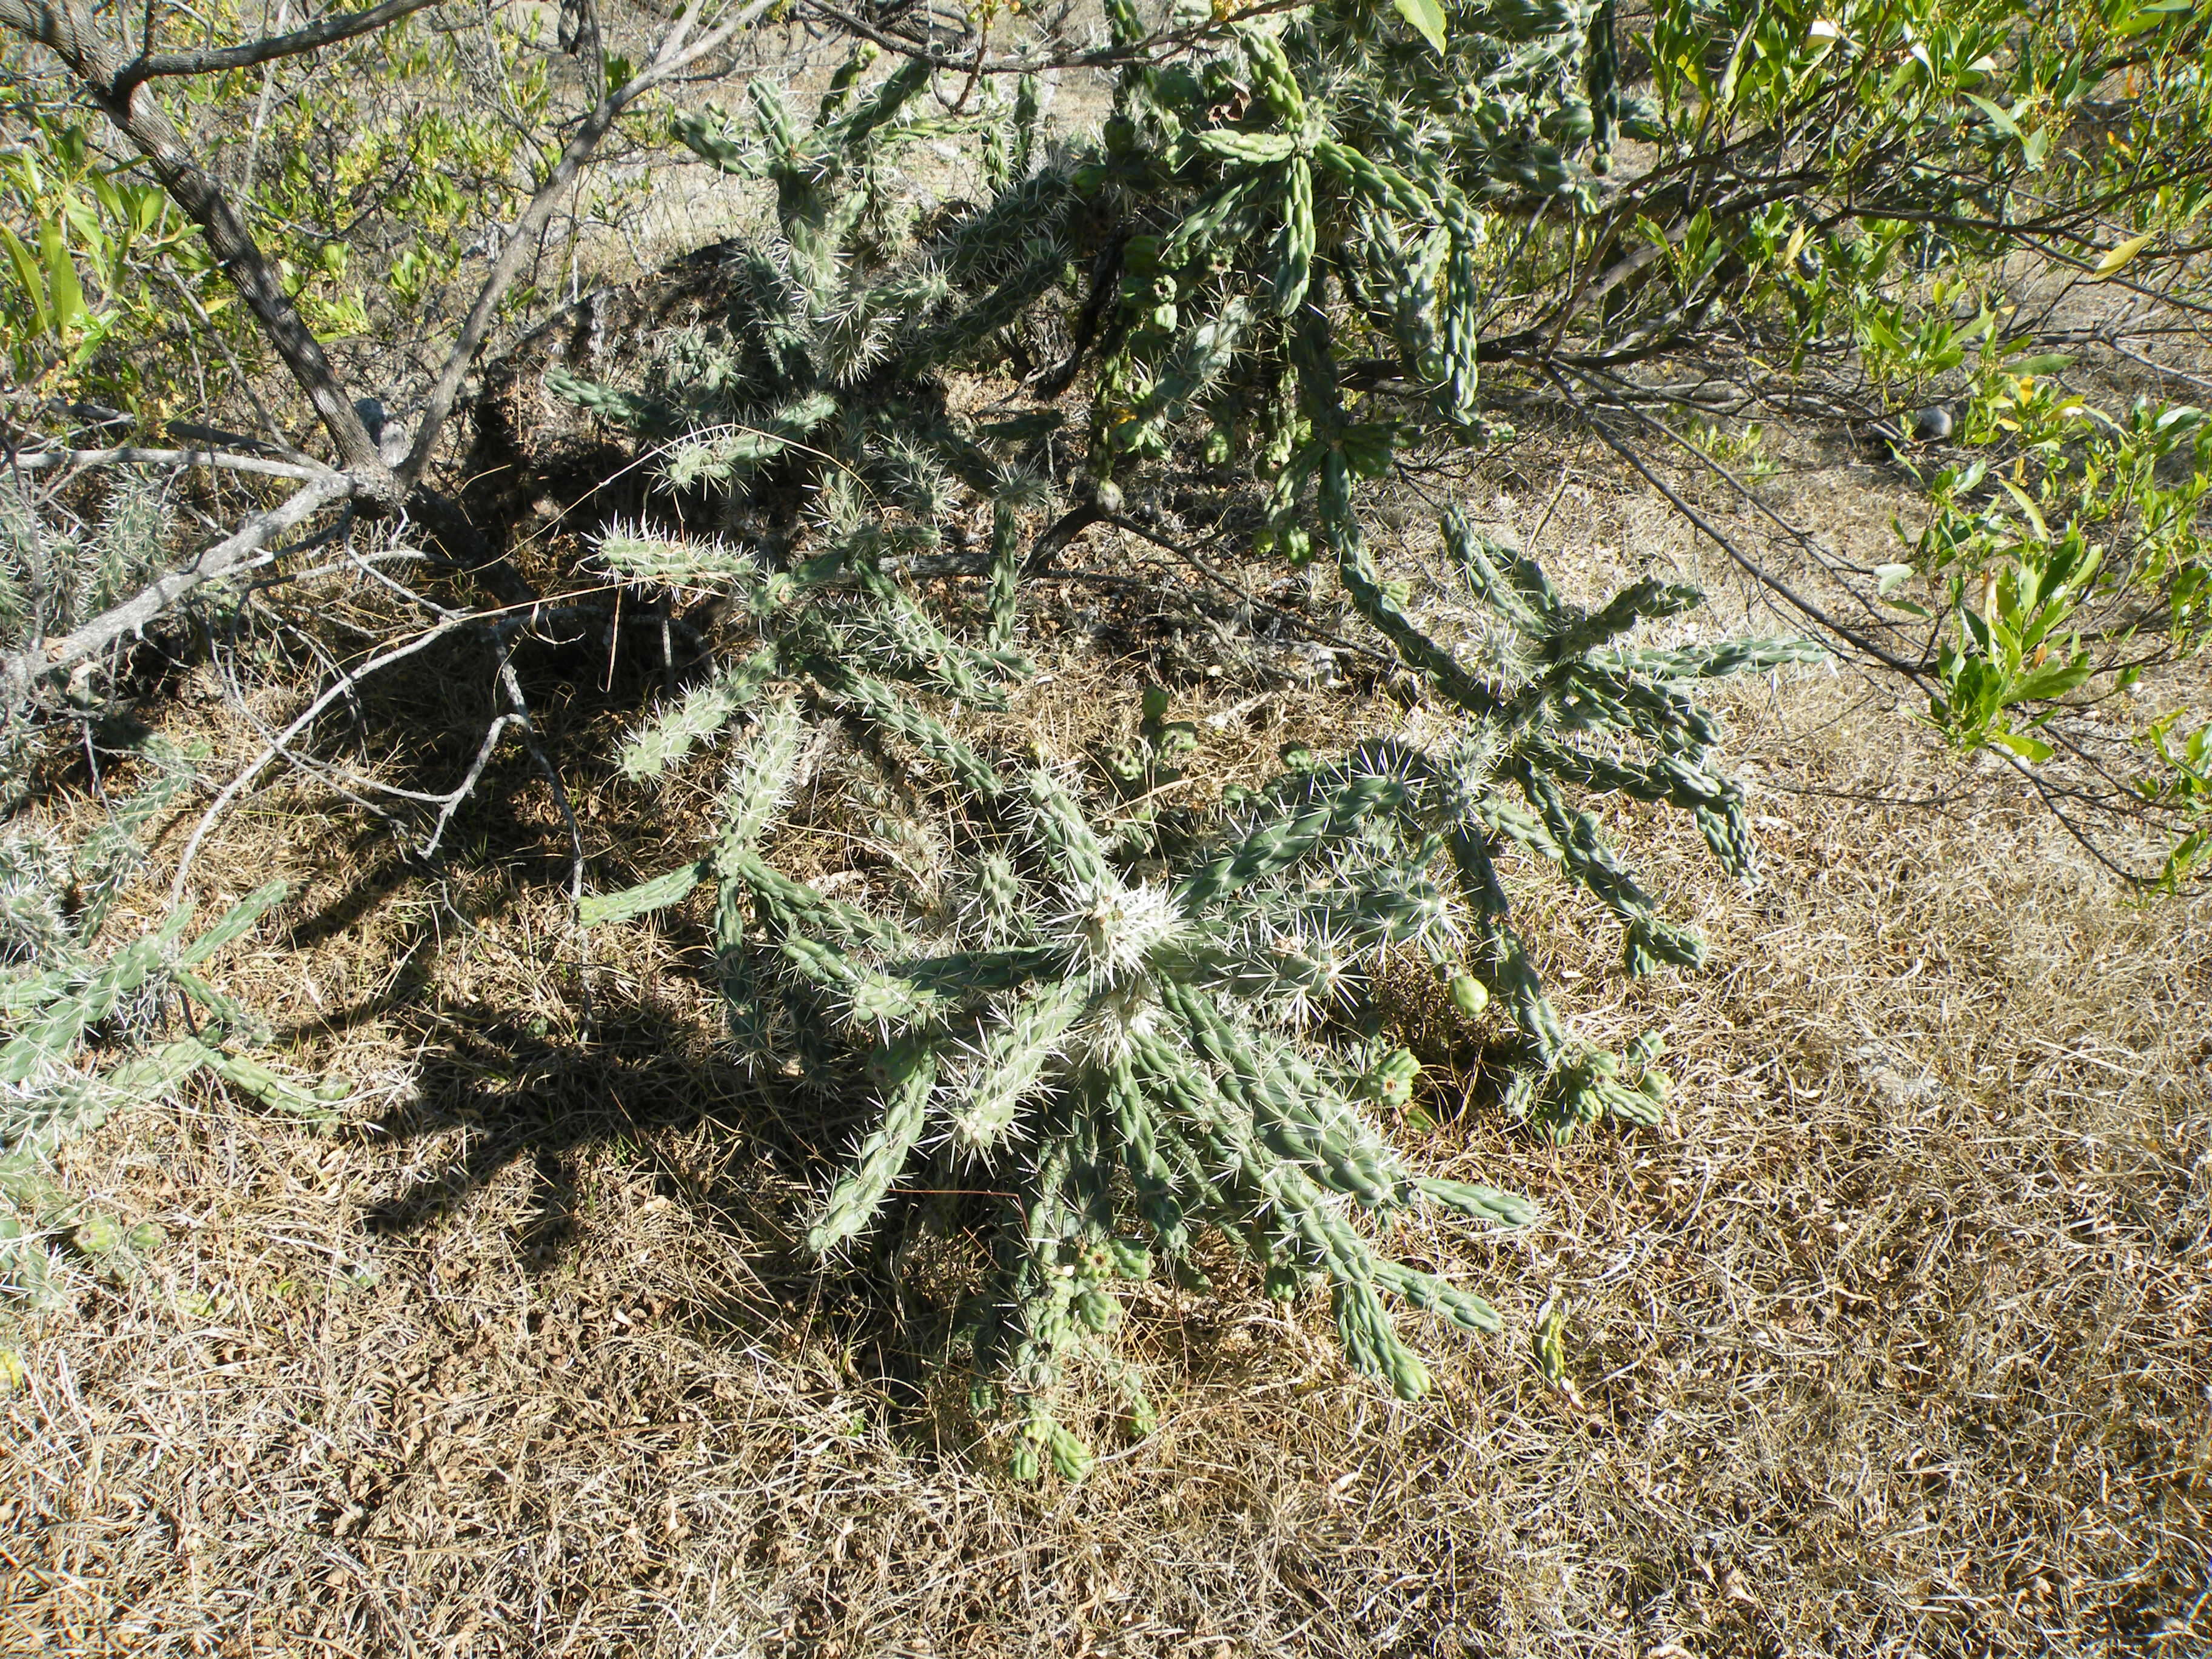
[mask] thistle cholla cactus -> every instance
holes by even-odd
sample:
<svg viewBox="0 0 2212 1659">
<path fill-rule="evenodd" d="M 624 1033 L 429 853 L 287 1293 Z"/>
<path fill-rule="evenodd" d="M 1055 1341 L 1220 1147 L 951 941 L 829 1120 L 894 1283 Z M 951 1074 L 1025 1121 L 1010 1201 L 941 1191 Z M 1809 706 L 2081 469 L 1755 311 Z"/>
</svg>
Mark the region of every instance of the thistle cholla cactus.
<svg viewBox="0 0 2212 1659">
<path fill-rule="evenodd" d="M 876 1115 L 811 1225 L 811 1248 L 833 1253 L 876 1223 L 906 1181 L 1009 1194 L 975 1343 L 982 1367 L 1021 1403 L 1017 1467 L 1081 1465 L 1082 1448 L 1051 1413 L 1054 1391 L 1082 1356 L 1106 1361 L 1121 1307 L 1113 1285 L 1164 1258 L 1188 1277 L 1194 1239 L 1211 1229 L 1253 1255 L 1274 1289 L 1326 1285 L 1349 1362 L 1410 1399 L 1426 1389 L 1428 1372 L 1393 1328 L 1386 1297 L 1490 1331 L 1498 1318 L 1480 1297 L 1391 1259 L 1378 1242 L 1393 1218 L 1426 1205 L 1513 1225 L 1532 1212 L 1509 1194 L 1419 1175 L 1370 1121 L 1366 1103 L 1408 1094 L 1412 1060 L 1342 1039 L 1389 952 L 1424 958 L 1470 1017 L 1498 997 L 1519 1028 L 1522 1057 L 1508 1100 L 1556 1137 L 1604 1115 L 1656 1122 L 1664 1087 L 1650 1039 L 1619 1056 L 1569 1039 L 1513 927 L 1498 860 L 1514 843 L 1553 860 L 1622 916 L 1631 970 L 1698 960 L 1697 942 L 1661 917 L 1566 792 L 1611 788 L 1688 805 L 1730 868 L 1749 872 L 1738 795 L 1709 772 L 1711 723 L 1683 689 L 1692 679 L 1803 654 L 1790 644 L 1637 652 L 1617 642 L 1638 620 L 1686 607 L 1687 590 L 1642 583 L 1594 612 L 1565 602 L 1533 562 L 1482 543 L 1455 514 L 1444 522 L 1461 605 L 1476 609 L 1487 655 L 1470 666 L 1422 630 L 1351 540 L 1342 573 L 1358 607 L 1470 717 L 1455 744 L 1433 751 L 1382 738 L 1328 762 L 1302 752 L 1266 790 L 1234 795 L 1206 822 L 1121 809 L 1061 767 L 985 755 L 957 731 L 959 707 L 997 707 L 1027 668 L 1012 652 L 956 640 L 858 543 L 781 573 L 717 544 L 610 536 L 600 555 L 629 574 L 725 591 L 757 633 L 742 665 L 678 701 L 631 742 L 629 765 L 642 774 L 749 716 L 727 776 L 717 845 L 690 867 L 586 902 L 586 923 L 618 921 L 710 884 L 732 1036 L 741 1054 L 870 1084 Z M 896 793 L 936 801 L 934 829 L 878 827 L 908 878 L 867 905 L 836 899 L 780 868 L 773 854 L 802 775 L 842 733 Z"/>
<path fill-rule="evenodd" d="M 1437 640 L 1409 612 L 1410 593 L 1381 577 L 1351 509 L 1348 471 L 1336 455 L 1322 466 L 1322 538 L 1336 548 L 1340 576 L 1354 607 L 1481 735 L 1482 769 L 1449 757 L 1436 769 L 1449 856 L 1479 942 L 1472 959 L 1519 1027 L 1522 1054 L 1506 1094 L 1509 1109 L 1557 1141 L 1606 1116 L 1656 1125 L 1667 1100 L 1666 1074 L 1650 1067 L 1658 1041 L 1645 1036 L 1625 1056 L 1572 1040 L 1549 1001 L 1516 930 L 1497 861 L 1515 845 L 1543 860 L 1601 902 L 1624 925 L 1624 969 L 1632 975 L 1703 962 L 1702 942 L 1664 918 L 1607 842 L 1595 815 L 1571 802 L 1569 791 L 1667 803 L 1690 811 L 1722 867 L 1746 882 L 1755 878 L 1756 855 L 1738 787 L 1717 769 L 1716 721 L 1692 696 L 1698 683 L 1823 656 L 1820 647 L 1802 640 L 1751 640 L 1670 648 L 1634 647 L 1619 642 L 1641 623 L 1686 611 L 1702 599 L 1695 588 L 1650 580 L 1635 582 L 1593 611 L 1564 599 L 1535 561 L 1481 538 L 1455 510 L 1439 526 L 1452 574 L 1442 596 L 1478 617 L 1458 650 Z M 1626 1070 L 1643 1067 L 1640 1086 L 1627 1086 Z"/>
</svg>

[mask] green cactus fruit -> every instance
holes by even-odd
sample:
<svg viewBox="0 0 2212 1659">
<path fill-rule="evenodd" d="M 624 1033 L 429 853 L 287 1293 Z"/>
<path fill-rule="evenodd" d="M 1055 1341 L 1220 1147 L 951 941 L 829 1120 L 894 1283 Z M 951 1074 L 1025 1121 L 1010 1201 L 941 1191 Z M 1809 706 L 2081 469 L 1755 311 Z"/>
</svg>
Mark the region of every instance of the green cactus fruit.
<svg viewBox="0 0 2212 1659">
<path fill-rule="evenodd" d="M 1639 1091 L 1652 1100 L 1663 1105 L 1672 1097 L 1673 1080 L 1668 1073 L 1662 1069 L 1652 1067 L 1645 1070 L 1638 1084 Z"/>
<path fill-rule="evenodd" d="M 1422 1067 L 1410 1051 L 1401 1048 L 1384 1057 L 1363 1079 L 1364 1091 L 1371 1098 L 1395 1109 L 1402 1109 L 1409 1103 Z"/>
<path fill-rule="evenodd" d="M 1085 1328 L 1095 1334 L 1108 1334 L 1118 1328 L 1122 1315 L 1119 1300 L 1110 1293 L 1094 1285 L 1086 1285 L 1077 1293 L 1073 1302 L 1075 1314 Z"/>
<path fill-rule="evenodd" d="M 1055 1473 L 1064 1480 L 1078 1481 L 1087 1473 L 1093 1462 L 1092 1455 L 1087 1446 L 1071 1432 L 1055 1423 L 1049 1425 L 1048 1448 Z"/>
<path fill-rule="evenodd" d="M 1480 1018 L 1487 1007 L 1490 999 L 1488 991 L 1480 981 L 1472 975 L 1462 972 L 1453 975 L 1449 982 L 1449 994 L 1455 1007 L 1461 1014 L 1470 1018 Z"/>
<path fill-rule="evenodd" d="M 1269 1299 L 1287 1303 L 1297 1299 L 1304 1287 L 1305 1275 L 1297 1266 L 1288 1263 L 1270 1263 L 1266 1270 L 1263 1278 L 1264 1292 Z"/>
<path fill-rule="evenodd" d="M 1158 1415 L 1156 1406 L 1144 1392 L 1137 1391 L 1129 1395 L 1125 1415 L 1132 1435 L 1136 1439 L 1148 1438 L 1158 1431 Z"/>
<path fill-rule="evenodd" d="M 166 1240 L 166 1233 L 158 1224 L 149 1222 L 143 1222 L 132 1227 L 126 1235 L 126 1241 L 133 1249 L 143 1253 L 158 1249 Z"/>
<path fill-rule="evenodd" d="M 1008 1470 L 1012 1479 L 1025 1484 L 1034 1484 L 1042 1475 L 1042 1462 L 1039 1448 L 1026 1438 L 1018 1443 L 1009 1455 Z"/>
</svg>

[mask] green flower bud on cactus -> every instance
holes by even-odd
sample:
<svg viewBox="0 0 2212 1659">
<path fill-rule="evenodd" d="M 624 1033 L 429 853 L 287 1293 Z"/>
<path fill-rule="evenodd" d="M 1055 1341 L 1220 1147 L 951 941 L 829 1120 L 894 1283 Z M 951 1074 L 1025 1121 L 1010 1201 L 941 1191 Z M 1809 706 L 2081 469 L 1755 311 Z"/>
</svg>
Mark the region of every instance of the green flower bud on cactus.
<svg viewBox="0 0 2212 1659">
<path fill-rule="evenodd" d="M 1150 1278 L 1153 1270 L 1153 1260 L 1150 1251 L 1135 1244 L 1117 1238 L 1108 1245 L 1113 1257 L 1115 1271 L 1119 1278 L 1133 1281 L 1142 1281 Z"/>
<path fill-rule="evenodd" d="M 94 1217 L 76 1226 L 71 1236 L 71 1243 L 78 1249 L 88 1255 L 104 1255 L 116 1249 L 124 1241 L 124 1231 L 113 1219 L 105 1217 Z"/>
</svg>

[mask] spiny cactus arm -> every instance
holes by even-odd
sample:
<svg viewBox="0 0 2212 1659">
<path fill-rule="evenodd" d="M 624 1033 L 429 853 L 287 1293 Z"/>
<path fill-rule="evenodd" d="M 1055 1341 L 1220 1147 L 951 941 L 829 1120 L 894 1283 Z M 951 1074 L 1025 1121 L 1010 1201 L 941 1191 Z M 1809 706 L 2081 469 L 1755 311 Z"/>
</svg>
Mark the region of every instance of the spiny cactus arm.
<svg viewBox="0 0 2212 1659">
<path fill-rule="evenodd" d="M 1018 580 L 1024 552 L 1018 512 L 1012 501 L 995 500 L 993 506 L 991 561 L 988 592 L 991 623 L 990 637 L 994 646 L 1002 651 L 1012 649 L 1015 642 L 1018 624 Z"/>
<path fill-rule="evenodd" d="M 336 1104 L 301 1086 L 298 1083 L 250 1056 L 211 1048 L 205 1066 L 229 1084 L 261 1102 L 300 1119 L 327 1122 L 336 1119 Z"/>
<path fill-rule="evenodd" d="M 613 424 L 643 435 L 680 428 L 682 424 L 681 411 L 665 400 L 640 396 L 581 378 L 564 365 L 556 364 L 546 371 L 544 384 L 549 392 Z"/>
<path fill-rule="evenodd" d="M 1372 811 L 1397 810 L 1410 797 L 1406 778 L 1378 772 L 1354 775 L 1323 792 L 1319 804 L 1265 822 L 1187 878 L 1176 894 L 1187 914 L 1194 915 L 1252 883 L 1294 865 L 1327 842 L 1343 838 Z"/>
<path fill-rule="evenodd" d="M 1660 918 L 1653 900 L 1620 864 L 1591 813 L 1571 808 L 1553 780 L 1523 763 L 1515 768 L 1526 796 L 1540 810 L 1559 848 L 1563 871 L 1613 911 L 1626 928 L 1626 965 L 1631 975 L 1641 975 L 1664 963 L 1695 968 L 1702 963 L 1705 950 L 1699 939 Z"/>
<path fill-rule="evenodd" d="M 1373 1266 L 1375 1285 L 1420 1310 L 1441 1315 L 1468 1331 L 1494 1334 L 1503 1330 L 1503 1321 L 1494 1308 L 1483 1298 L 1463 1291 L 1431 1274 L 1379 1257 Z"/>
<path fill-rule="evenodd" d="M 1240 297 L 1225 303 L 1219 313 L 1193 326 L 1182 335 L 1176 350 L 1147 393 L 1108 428 L 1107 437 L 1115 450 L 1124 453 L 1146 453 L 1164 441 L 1166 433 L 1228 368 L 1251 320 L 1249 308 Z"/>
<path fill-rule="evenodd" d="M 1486 981 L 1493 994 L 1502 999 L 1521 1031 L 1533 1044 L 1540 1058 L 1547 1065 L 1565 1047 L 1565 1032 L 1543 990 L 1542 983 L 1517 933 L 1501 917 L 1484 917 L 1478 921 L 1477 935 L 1482 948 L 1472 955 L 1469 966 L 1477 976 Z"/>
<path fill-rule="evenodd" d="M 578 908 L 578 924 L 586 929 L 626 921 L 680 902 L 712 872 L 710 864 L 704 861 L 672 870 L 649 880 L 612 893 L 589 895 L 580 900 Z"/>
<path fill-rule="evenodd" d="M 1832 653 L 1814 640 L 1791 638 L 1731 639 L 1717 644 L 1668 648 L 1602 648 L 1590 652 L 1589 660 L 1594 667 L 1623 676 L 1633 676 L 1669 684 L 1726 678 L 1741 673 L 1826 660 Z"/>
<path fill-rule="evenodd" d="M 1209 250 L 1231 239 L 1232 228 L 1273 196 L 1279 184 L 1272 171 L 1260 173 L 1244 173 L 1236 176 L 1191 211 L 1160 244 L 1158 257 L 1163 270 L 1182 269 L 1203 251 Z"/>
<path fill-rule="evenodd" d="M 82 970 L 75 967 L 58 967 L 0 978 L 0 1015 L 27 1012 L 64 997 L 82 977 Z"/>
<path fill-rule="evenodd" d="M 198 939 L 177 952 L 174 961 L 181 966 L 196 966 L 204 963 L 225 945 L 243 936 L 261 916 L 284 899 L 289 890 L 287 883 L 277 881 L 264 884 L 240 899 Z"/>
<path fill-rule="evenodd" d="M 658 775 L 683 761 L 698 746 L 720 732 L 753 702 L 759 690 L 777 672 L 777 653 L 772 647 L 758 651 L 742 663 L 690 691 L 624 741 L 618 761 L 624 776 L 635 781 Z"/>
<path fill-rule="evenodd" d="M 788 933 L 777 943 L 781 956 L 803 978 L 830 994 L 842 1024 L 857 1031 L 897 1032 L 940 1019 L 947 1011 L 945 1000 L 927 986 L 857 960 L 834 945 L 796 933 Z"/>
<path fill-rule="evenodd" d="M 189 924 L 189 908 L 180 908 L 156 934 L 146 936 L 123 948 L 68 995 L 47 1005 L 45 1017 L 0 1048 L 0 1083 L 22 1085 L 45 1069 L 62 1064 L 82 1040 L 88 1028 L 110 1015 L 125 998 L 160 972 L 178 934 Z"/>
<path fill-rule="evenodd" d="M 1178 1255 L 1188 1247 L 1188 1234 L 1176 1172 L 1160 1147 L 1150 1105 L 1139 1085 L 1128 1056 L 1121 1053 L 1094 1068 L 1089 1081 L 1088 1103 L 1091 1111 L 1110 1125 L 1112 1139 L 1135 1188 L 1139 1209 L 1163 1249 Z"/>
<path fill-rule="evenodd" d="M 1469 1218 L 1516 1227 L 1530 1224 L 1539 1217 L 1537 1208 L 1523 1197 L 1484 1185 L 1427 1176 L 1415 1178 L 1412 1185 L 1425 1198 Z"/>
<path fill-rule="evenodd" d="M 1546 652 L 1556 662 L 1567 662 L 1605 644 L 1644 621 L 1680 614 L 1703 604 L 1704 594 L 1693 586 L 1644 578 L 1620 591 L 1601 609 L 1571 617 L 1548 642 Z"/>
<path fill-rule="evenodd" d="M 1362 541 L 1355 536 L 1338 537 L 1340 576 L 1361 617 L 1391 641 L 1408 664 L 1426 674 L 1446 696 L 1470 714 L 1492 717 L 1504 712 L 1504 703 L 1460 664 L 1451 652 L 1429 636 L 1414 623 L 1383 582 Z"/>
<path fill-rule="evenodd" d="M 1356 1279 L 1332 1279 L 1332 1307 L 1346 1358 L 1355 1371 L 1387 1382 L 1399 1399 L 1409 1401 L 1422 1399 L 1432 1385 L 1426 1366 L 1395 1332 L 1371 1277 Z"/>
<path fill-rule="evenodd" d="M 263 1044 L 270 1040 L 270 1024 L 264 1018 L 189 969 L 176 968 L 170 971 L 169 982 L 196 1007 L 213 1028 L 243 1041 Z"/>
<path fill-rule="evenodd" d="M 951 1085 L 944 1115 L 951 1121 L 954 1146 L 971 1156 L 989 1153 L 1004 1142 L 1018 1120 L 1024 1102 L 1035 1092 L 1088 1001 L 1088 988 L 1079 978 L 1067 978 L 1046 986 L 1024 1000 L 988 1031 L 972 1066 Z"/>
<path fill-rule="evenodd" d="M 1009 326 L 1060 282 L 1066 262 L 1066 249 L 1056 235 L 1042 234 L 1031 237 L 1020 264 L 994 287 L 945 322 L 921 335 L 904 354 L 906 362 L 917 367 L 939 365 L 961 358 Z"/>
<path fill-rule="evenodd" d="M 1375 159 L 1358 148 L 1324 136 L 1315 138 L 1312 147 L 1313 161 L 1377 210 L 1395 213 L 1409 220 L 1420 221 L 1434 218 L 1441 211 L 1432 198 L 1393 163 Z"/>
<path fill-rule="evenodd" d="M 1346 1359 L 1356 1371 L 1387 1381 L 1400 1398 L 1410 1401 L 1422 1397 L 1431 1386 L 1426 1367 L 1398 1336 L 1375 1289 L 1376 1253 L 1353 1229 L 1342 1213 L 1297 1166 L 1281 1163 L 1255 1176 L 1273 1205 L 1273 1220 L 1279 1236 L 1291 1243 L 1303 1266 L 1325 1273 L 1331 1281 L 1333 1308 Z"/>
<path fill-rule="evenodd" d="M 964 700 L 977 708 L 1004 708 L 1003 684 L 1027 678 L 1035 666 L 1007 641 L 983 650 L 956 639 L 931 617 L 904 586 L 878 568 L 864 568 L 859 574 L 863 586 L 877 601 L 888 633 L 897 641 L 900 651 L 918 665 L 927 665 Z"/>
<path fill-rule="evenodd" d="M 1441 520 L 1443 547 L 1474 595 L 1532 639 L 1546 640 L 1565 623 L 1562 602 L 1539 562 L 1480 537 L 1458 507 L 1449 507 Z"/>
<path fill-rule="evenodd" d="M 858 908 L 829 899 L 804 883 L 782 874 L 754 853 L 745 852 L 732 859 L 717 859 L 717 870 L 730 893 L 740 901 L 749 893 L 763 923 L 772 933 L 816 933 L 848 947 L 901 954 L 910 949 L 910 941 L 896 925 Z M 734 933 L 725 934 L 725 946 L 743 939 L 741 923 Z"/>
<path fill-rule="evenodd" d="M 994 770 L 940 720 L 884 681 L 854 671 L 835 659 L 817 657 L 808 665 L 834 703 L 860 714 L 947 769 L 963 787 L 988 799 L 995 799 L 1006 787 Z"/>
<path fill-rule="evenodd" d="M 1061 879 L 1078 892 L 1102 891 L 1118 884 L 1103 842 L 1062 779 L 1050 769 L 1038 769 L 1028 774 L 1024 782 L 1029 809 L 1028 827 L 1047 863 Z"/>
<path fill-rule="evenodd" d="M 1620 1058 L 1605 1050 L 1589 1049 L 1558 1066 L 1544 1084 L 1534 1117 L 1538 1127 L 1554 1141 L 1564 1143 L 1581 1127 L 1612 1115 L 1644 1127 L 1656 1127 L 1664 1121 L 1664 1102 L 1653 1095 L 1628 1086 L 1619 1079 Z"/>
<path fill-rule="evenodd" d="M 929 64 L 920 58 L 906 59 L 890 76 L 856 100 L 846 112 L 810 134 L 810 147 L 821 158 L 863 155 L 882 131 L 899 119 L 907 104 L 927 88 L 932 72 Z"/>
<path fill-rule="evenodd" d="M 1249 1120 L 1260 1144 L 1304 1167 L 1315 1179 L 1373 1206 L 1389 1206 L 1405 1172 L 1394 1152 L 1307 1066 L 1284 1050 L 1262 1051 L 1224 1017 L 1209 995 L 1187 984 L 1171 981 L 1162 987 L 1163 1003 L 1180 1019 L 1195 1053 L 1210 1067 L 1220 1094 Z"/>
<path fill-rule="evenodd" d="M 928 1042 L 909 1039 L 895 1043 L 884 1054 L 884 1097 L 883 1115 L 860 1147 L 849 1167 L 837 1180 L 808 1237 L 809 1249 L 823 1255 L 866 1228 L 873 1221 L 889 1192 L 902 1174 L 929 1123 L 929 1105 L 937 1079 L 936 1054 Z"/>
<path fill-rule="evenodd" d="M 1306 297 L 1316 244 L 1312 162 L 1304 155 L 1294 156 L 1283 166 L 1282 222 L 1278 234 L 1273 277 L 1274 307 L 1278 316 L 1293 317 Z"/>
<path fill-rule="evenodd" d="M 986 994 L 1018 990 L 1041 977 L 1063 975 L 1069 967 L 1066 951 L 1052 945 L 1030 945 L 954 953 L 950 955 L 900 960 L 887 964 L 888 970 L 934 995 L 955 1004 L 968 1004 Z"/>
<path fill-rule="evenodd" d="M 685 422 L 693 434 L 668 449 L 662 467 L 665 477 L 680 489 L 707 482 L 724 483 L 744 476 L 795 446 L 804 445 L 839 413 L 836 399 L 826 392 L 813 391 L 765 409 L 749 411 L 744 422 L 731 422 L 710 410 L 696 410 Z"/>
<path fill-rule="evenodd" d="M 806 733 L 805 720 L 795 699 L 783 696 L 764 707 L 732 765 L 721 803 L 722 835 L 714 857 L 718 867 L 726 878 L 735 860 L 751 851 L 776 815 L 793 781 Z"/>
</svg>

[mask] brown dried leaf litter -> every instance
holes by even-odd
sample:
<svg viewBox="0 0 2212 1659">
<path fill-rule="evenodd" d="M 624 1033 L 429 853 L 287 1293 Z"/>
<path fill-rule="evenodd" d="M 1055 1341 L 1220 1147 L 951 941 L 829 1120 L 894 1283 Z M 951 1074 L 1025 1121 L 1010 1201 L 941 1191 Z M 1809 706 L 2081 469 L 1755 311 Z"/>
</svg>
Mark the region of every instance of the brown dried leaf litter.
<svg viewBox="0 0 2212 1659">
<path fill-rule="evenodd" d="M 77 1276 L 72 1310 L 32 1334 L 27 1386 L 0 1407 L 0 1652 L 402 1655 L 1679 1655 L 2186 1654 L 2209 1640 L 2207 1241 L 2212 1223 L 2212 906 L 2132 907 L 2045 816 L 1999 791 L 1935 811 L 1875 804 L 1952 781 L 1947 763 L 1864 685 L 1817 670 L 1733 699 L 1771 882 L 1748 897 L 1717 878 L 1685 824 L 1636 811 L 1652 879 L 1714 946 L 1708 971 L 1625 984 L 1612 927 L 1556 890 L 1531 895 L 1530 920 L 1565 1007 L 1601 1040 L 1648 1024 L 1666 1033 L 1680 1103 L 1668 1129 L 1546 1150 L 1473 1109 L 1435 1134 L 1437 1165 L 1529 1192 L 1546 1215 L 1524 1237 L 1474 1241 L 1441 1227 L 1416 1248 L 1499 1302 L 1509 1334 L 1478 1344 L 1425 1327 L 1439 1391 L 1406 1407 L 1346 1379 L 1316 1309 L 1150 1295 L 1138 1322 L 1167 1410 L 1158 1435 L 1109 1456 L 1081 1486 L 1019 1492 L 928 1447 L 924 1383 L 889 1331 L 882 1271 L 814 1276 L 793 1254 L 795 1229 L 851 1122 L 812 1144 L 714 1053 L 696 938 L 681 919 L 578 946 L 546 872 L 476 867 L 434 889 L 391 878 L 307 799 L 236 819 L 204 871 L 242 888 L 275 862 L 308 880 L 293 949 L 233 956 L 230 982 L 297 1036 L 297 1060 L 362 1082 L 358 1121 L 321 1138 L 206 1096 L 127 1119 L 68 1155 L 70 1182 L 171 1236 L 152 1280 L 125 1291 Z M 1182 700 L 1218 764 L 1240 771 L 1357 712 L 1340 691 L 1229 689 Z M 1551 527 L 1602 582 L 1669 550 L 1638 506 L 1583 489 Z M 1069 654 L 1029 729 L 1066 749 L 1127 712 L 1130 669 Z M 1530 1328 L 1548 1303 L 1568 1310 L 1571 1391 L 1547 1389 L 1525 1357 Z M 557 856 L 558 824 L 519 769 L 510 811 Z M 628 806 L 586 817 L 586 835 L 611 838 Z"/>
</svg>

